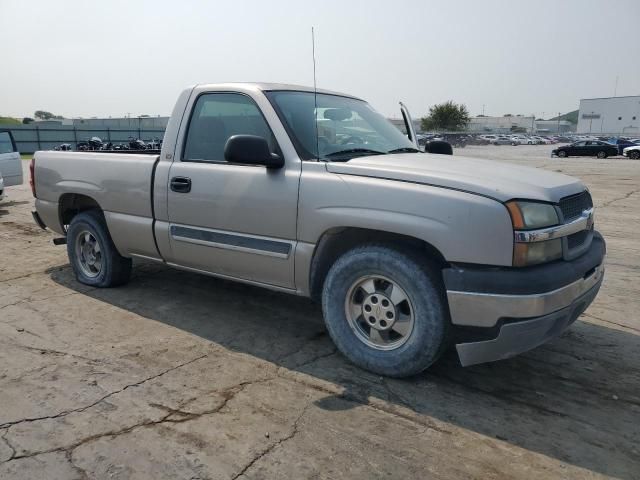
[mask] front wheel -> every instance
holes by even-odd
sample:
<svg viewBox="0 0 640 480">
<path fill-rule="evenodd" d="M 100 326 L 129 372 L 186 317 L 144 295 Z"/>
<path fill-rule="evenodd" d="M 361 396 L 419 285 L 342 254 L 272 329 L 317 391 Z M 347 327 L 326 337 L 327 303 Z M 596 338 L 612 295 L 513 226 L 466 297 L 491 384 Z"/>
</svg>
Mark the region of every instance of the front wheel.
<svg viewBox="0 0 640 480">
<path fill-rule="evenodd" d="M 323 287 L 322 304 L 325 322 L 329 333 L 340 352 L 355 364 L 377 374 L 393 377 L 406 377 L 421 372 L 437 360 L 447 345 L 449 322 L 440 275 L 427 265 L 427 261 L 418 255 L 407 254 L 386 246 L 370 245 L 356 248 L 346 253 L 331 267 Z"/>
<path fill-rule="evenodd" d="M 633 159 L 635 160 L 640 159 L 640 151 L 636 150 L 629 151 L 628 158 Z"/>
<path fill-rule="evenodd" d="M 608 156 L 607 153 L 605 151 L 599 151 L 597 154 L 597 158 L 602 159 L 608 158 L 606 157 Z"/>
<path fill-rule="evenodd" d="M 558 150 L 557 156 L 561 158 L 566 158 L 568 155 L 566 151 L 564 150 L 560 150 L 559 152 Z"/>
<path fill-rule="evenodd" d="M 110 236 L 102 214 L 94 209 L 77 214 L 72 220 L 67 231 L 67 253 L 74 272 L 78 281 L 84 284 L 99 287 L 111 287 L 127 283 L 130 277 L 132 262 L 130 258 L 122 257 L 116 249 Z"/>
</svg>

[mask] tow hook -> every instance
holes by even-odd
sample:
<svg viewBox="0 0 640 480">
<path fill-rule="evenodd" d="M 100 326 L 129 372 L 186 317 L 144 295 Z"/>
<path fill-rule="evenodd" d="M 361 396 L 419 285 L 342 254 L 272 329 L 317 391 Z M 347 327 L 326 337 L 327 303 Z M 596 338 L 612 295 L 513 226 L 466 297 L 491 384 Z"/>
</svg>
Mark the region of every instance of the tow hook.
<svg viewBox="0 0 640 480">
<path fill-rule="evenodd" d="M 54 238 L 53 241 L 54 245 L 58 246 L 61 245 L 66 245 L 67 243 L 67 238 L 65 237 L 56 237 L 58 238 Z"/>
</svg>

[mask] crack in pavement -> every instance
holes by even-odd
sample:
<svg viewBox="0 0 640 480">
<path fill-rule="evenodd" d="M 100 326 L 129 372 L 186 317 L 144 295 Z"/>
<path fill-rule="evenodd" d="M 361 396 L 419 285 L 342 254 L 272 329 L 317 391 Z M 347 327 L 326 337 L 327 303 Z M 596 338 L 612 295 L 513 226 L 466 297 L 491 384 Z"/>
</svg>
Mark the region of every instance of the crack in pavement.
<svg viewBox="0 0 640 480">
<path fill-rule="evenodd" d="M 66 451 L 65 452 L 65 457 L 68 462 L 72 467 L 75 470 L 80 474 L 80 480 L 89 480 L 89 476 L 87 472 L 76 464 L 73 459 L 73 452 L 72 450 L 68 450 Z"/>
<path fill-rule="evenodd" d="M 299 432 L 299 423 L 308 410 L 310 403 L 308 403 L 299 415 L 294 422 L 290 433 L 286 435 L 259 452 L 235 475 L 230 480 L 235 480 L 242 476 L 259 461 L 270 454 L 275 449 L 296 436 Z"/>
<path fill-rule="evenodd" d="M 200 417 L 220 412 L 236 395 L 244 390 L 247 386 L 271 381 L 279 378 L 314 390 L 329 394 L 346 401 L 405 420 L 425 428 L 448 434 L 454 433 L 430 422 L 380 405 L 374 405 L 367 399 L 347 391 L 341 393 L 337 393 L 328 388 L 283 375 L 284 367 L 279 367 L 274 374 L 261 379 L 246 381 L 222 390 L 214 390 L 207 393 L 217 393 L 223 395 L 223 401 L 212 409 L 199 412 L 188 412 L 183 409 L 202 396 L 202 393 L 185 401 L 177 408 L 173 408 L 158 404 L 148 404 L 151 406 L 166 411 L 165 415 L 158 419 L 149 419 L 121 429 L 97 434 L 86 437 L 66 446 L 19 455 L 6 437 L 12 427 L 20 423 L 59 418 L 75 413 L 83 412 L 113 396 L 118 394 L 132 387 L 138 386 L 209 356 L 204 354 L 198 357 L 165 370 L 157 374 L 115 390 L 88 405 L 70 410 L 66 410 L 54 415 L 24 419 L 0 425 L 4 430 L 2 438 L 12 451 L 11 457 L 3 463 L 55 452 L 72 452 L 81 446 L 105 437 L 115 437 L 129 433 L 138 428 L 152 427 L 166 423 L 181 423 L 190 421 Z M 261 458 L 268 454 L 276 447 L 296 435 L 298 423 L 311 404 L 308 404 L 295 422 L 292 432 L 261 452 L 233 478 L 239 477 Z M 337 353 L 335 348 L 334 351 L 315 356 L 297 367 L 304 366 Z"/>
<path fill-rule="evenodd" d="M 35 452 L 31 452 L 23 455 L 15 455 L 15 449 L 13 450 L 14 454 L 7 460 L 0 464 L 57 452 L 65 452 L 71 464 L 76 466 L 72 459 L 73 452 L 79 447 L 106 437 L 116 437 L 127 434 L 139 428 L 154 427 L 166 423 L 184 423 L 204 416 L 218 413 L 227 406 L 227 404 L 248 386 L 272 380 L 277 377 L 270 377 L 261 379 L 242 382 L 222 390 L 213 390 L 224 398 L 221 403 L 211 409 L 195 413 L 182 411 L 182 409 L 200 397 L 193 397 L 183 403 L 176 409 L 157 404 L 149 404 L 166 411 L 166 414 L 157 420 L 148 419 L 142 422 L 119 429 L 92 435 L 81 439 L 69 445 Z M 171 418 L 176 414 L 180 418 Z M 7 427 L 5 434 L 9 431 Z"/>
<path fill-rule="evenodd" d="M 0 424 L 0 428 L 5 428 L 9 429 L 13 426 L 21 423 L 34 422 L 42 420 L 59 418 L 74 413 L 82 412 L 97 405 L 105 400 L 130 388 L 139 386 L 147 382 L 158 378 L 166 374 L 202 359 L 208 356 L 208 354 L 204 354 L 200 356 L 165 370 L 155 375 L 146 378 L 142 380 L 125 386 L 109 393 L 88 405 L 69 410 L 65 410 L 56 414 L 39 417 L 28 418 L 4 423 Z"/>
<path fill-rule="evenodd" d="M 622 197 L 612 199 L 602 204 L 597 208 L 600 208 L 607 207 L 616 202 L 628 199 L 631 196 L 639 192 L 640 192 L 640 189 L 636 189 L 623 195 Z"/>
<path fill-rule="evenodd" d="M 352 403 L 389 415 L 400 418 L 416 425 L 445 434 L 452 434 L 452 431 L 441 427 L 428 420 L 421 417 L 416 418 L 415 416 L 398 411 L 392 407 L 388 407 L 374 404 L 365 396 L 358 395 L 347 390 L 341 392 L 337 392 L 321 385 L 310 383 L 294 377 L 284 375 L 281 371 L 288 370 L 280 366 L 277 376 L 281 378 L 317 391 L 331 395 L 339 399 Z M 327 355 L 322 355 L 315 359 L 302 365 L 307 365 L 322 358 L 338 353 L 337 351 Z"/>
<path fill-rule="evenodd" d="M 33 299 L 31 295 L 18 301 L 1 306 L 0 309 L 1 310 L 8 307 L 24 304 L 28 304 L 38 302 L 47 301 L 53 299 L 58 299 L 75 295 L 83 295 L 97 289 L 94 288 L 89 290 L 80 292 L 75 292 L 77 291 L 67 293 L 60 295 L 53 295 L 48 297 Z"/>
<path fill-rule="evenodd" d="M 36 271 L 38 272 L 33 272 L 26 274 L 20 275 L 15 277 L 11 277 L 6 279 L 0 280 L 0 283 L 5 283 L 10 282 L 14 280 L 17 280 L 37 275 L 46 275 L 47 273 L 48 272 Z M 50 270 L 51 272 L 60 270 L 64 268 L 63 266 L 58 266 L 60 267 L 54 267 Z M 56 269 L 58 270 L 53 270 Z"/>
<path fill-rule="evenodd" d="M 589 318 L 591 318 L 604 323 L 607 323 L 615 325 L 640 333 L 640 329 L 626 325 L 616 322 L 609 320 L 604 319 L 591 314 L 583 313 L 583 315 Z"/>
<path fill-rule="evenodd" d="M 6 437 L 8 433 L 9 428 L 6 428 L 0 437 L 4 442 L 10 450 L 11 452 L 9 459 L 9 460 L 15 456 L 16 452 L 15 448 L 13 446 L 10 442 Z M 4 463 L 5 462 L 0 462 L 0 463 Z"/>
<path fill-rule="evenodd" d="M 42 354 L 47 354 L 59 356 L 67 356 L 84 360 L 94 364 L 108 363 L 106 360 L 87 357 L 80 355 L 62 351 L 53 349 L 27 346 L 15 343 L 5 342 L 0 341 L 0 343 L 8 346 L 29 351 L 33 351 Z"/>
</svg>

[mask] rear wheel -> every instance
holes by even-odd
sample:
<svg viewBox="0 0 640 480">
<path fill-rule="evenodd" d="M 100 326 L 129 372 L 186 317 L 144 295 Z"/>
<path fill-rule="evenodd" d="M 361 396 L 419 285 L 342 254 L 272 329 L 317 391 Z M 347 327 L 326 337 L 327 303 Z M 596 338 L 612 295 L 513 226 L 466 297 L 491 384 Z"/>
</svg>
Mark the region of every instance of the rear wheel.
<svg viewBox="0 0 640 480">
<path fill-rule="evenodd" d="M 370 245 L 353 249 L 338 259 L 329 272 L 323 288 L 322 304 L 325 321 L 329 333 L 340 352 L 358 366 L 378 374 L 395 377 L 403 377 L 419 373 L 438 359 L 447 343 L 449 324 L 441 281 L 437 271 L 426 266 L 426 260 L 419 256 L 400 252 L 392 248 L 380 245 Z"/>
<path fill-rule="evenodd" d="M 564 150 L 560 150 L 559 152 L 558 150 L 557 156 L 561 158 L 566 158 L 568 155 L 566 151 Z"/>
<path fill-rule="evenodd" d="M 67 232 L 67 251 L 70 262 L 78 281 L 84 284 L 99 287 L 108 287 L 126 284 L 130 278 L 132 262 L 130 258 L 122 257 L 116 249 L 110 236 L 102 214 L 94 209 L 77 214 L 72 220 Z"/>
<path fill-rule="evenodd" d="M 597 154 L 597 158 L 602 159 L 608 158 L 606 157 L 608 156 L 607 153 L 605 151 L 599 151 Z"/>
</svg>

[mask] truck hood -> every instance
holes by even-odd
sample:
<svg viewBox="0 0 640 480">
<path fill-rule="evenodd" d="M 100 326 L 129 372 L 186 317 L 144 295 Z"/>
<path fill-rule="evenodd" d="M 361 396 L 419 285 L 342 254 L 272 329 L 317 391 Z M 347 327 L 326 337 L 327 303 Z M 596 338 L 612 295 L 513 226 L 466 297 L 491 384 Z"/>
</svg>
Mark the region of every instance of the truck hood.
<svg viewBox="0 0 640 480">
<path fill-rule="evenodd" d="M 538 168 L 526 167 L 500 162 L 466 157 L 418 153 L 405 153 L 354 158 L 346 162 L 327 162 L 327 170 L 331 173 L 389 179 L 436 186 L 464 191 L 489 197 L 504 202 L 515 198 L 537 200 L 557 203 L 563 197 L 581 192 L 587 188 L 576 178 Z"/>
</svg>

